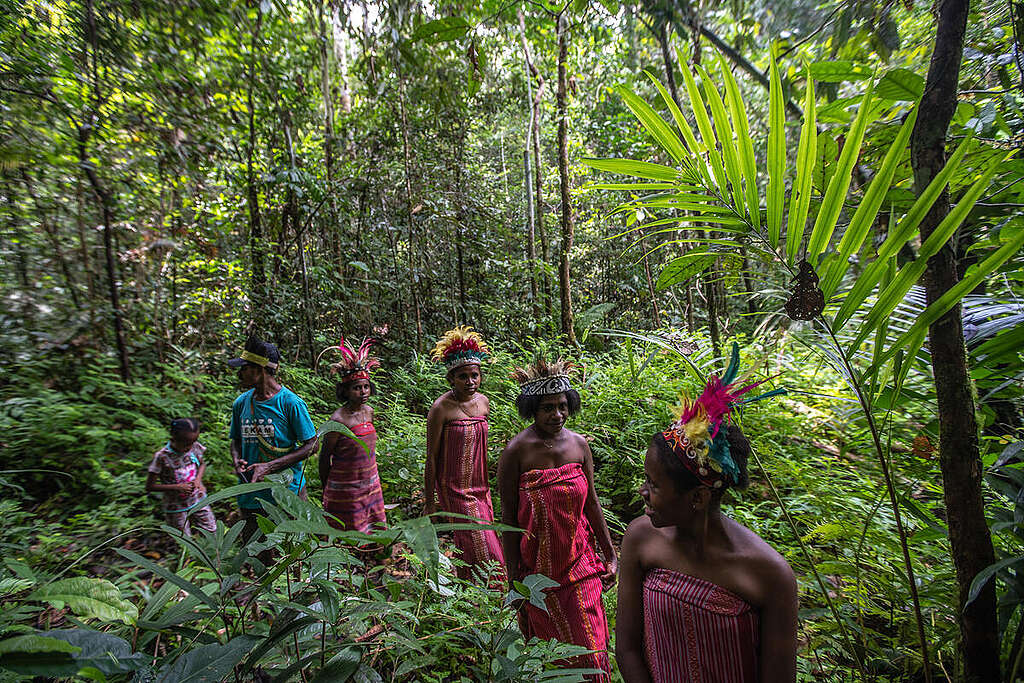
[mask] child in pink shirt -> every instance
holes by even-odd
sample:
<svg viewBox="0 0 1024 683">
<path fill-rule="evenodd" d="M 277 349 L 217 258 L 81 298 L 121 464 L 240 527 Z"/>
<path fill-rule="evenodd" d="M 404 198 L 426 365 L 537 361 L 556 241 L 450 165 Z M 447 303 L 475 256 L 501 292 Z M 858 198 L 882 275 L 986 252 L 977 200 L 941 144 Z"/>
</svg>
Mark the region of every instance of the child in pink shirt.
<svg viewBox="0 0 1024 683">
<path fill-rule="evenodd" d="M 207 495 L 202 480 L 206 465 L 203 459 L 205 448 L 198 440 L 199 421 L 194 418 L 176 418 L 170 423 L 170 438 L 166 445 L 156 452 L 148 468 L 146 491 L 161 491 L 165 494 L 163 508 L 167 524 L 180 530 L 186 535 L 190 535 L 190 516 L 197 526 L 208 531 L 216 531 L 216 520 L 210 507 L 195 508 L 195 504 Z"/>
</svg>

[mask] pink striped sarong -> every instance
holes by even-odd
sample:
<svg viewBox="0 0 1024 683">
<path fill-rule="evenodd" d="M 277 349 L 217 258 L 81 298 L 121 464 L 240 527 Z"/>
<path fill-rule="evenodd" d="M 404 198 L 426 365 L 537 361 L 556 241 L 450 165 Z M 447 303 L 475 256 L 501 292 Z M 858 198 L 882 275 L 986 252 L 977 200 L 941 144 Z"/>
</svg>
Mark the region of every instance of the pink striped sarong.
<svg viewBox="0 0 1024 683">
<path fill-rule="evenodd" d="M 644 650 L 649 672 L 654 683 L 748 683 L 758 681 L 759 643 L 759 613 L 743 599 L 723 588 L 705 580 L 662 568 L 656 568 L 646 574 L 643 585 Z"/>
<path fill-rule="evenodd" d="M 324 484 L 323 503 L 324 511 L 342 520 L 340 524 L 329 516 L 327 521 L 336 528 L 366 532 L 374 526 L 386 526 L 385 508 L 375 455 L 377 435 L 372 422 L 365 422 L 355 426 L 352 430 L 366 445 L 368 452 L 357 442 L 336 432 L 327 434 L 325 456 L 332 459 L 328 479 Z"/>
<path fill-rule="evenodd" d="M 487 461 L 487 442 L 488 424 L 484 416 L 451 420 L 445 424 L 441 458 L 437 474 L 437 491 L 440 510 L 471 516 L 489 523 L 493 522 L 493 510 L 489 485 Z M 473 566 L 487 562 L 497 563 L 499 573 L 505 562 L 496 531 L 489 529 L 481 530 L 459 530 L 454 532 L 455 545 L 461 551 L 461 560 L 469 566 L 458 567 L 457 574 L 460 578 L 470 579 Z M 452 518 L 453 522 L 466 524 L 467 520 Z"/>
<path fill-rule="evenodd" d="M 547 613 L 527 603 L 524 635 L 579 645 L 598 652 L 565 662 L 568 666 L 600 669 L 611 673 L 607 650 L 608 630 L 602 599 L 601 576 L 605 569 L 594 548 L 590 526 L 584 514 L 584 506 L 588 492 L 588 482 L 581 463 L 569 463 L 558 468 L 530 470 L 521 474 L 519 484 L 518 524 L 526 530 L 520 541 L 523 574 L 540 573 L 561 584 L 547 591 Z M 591 678 L 600 681 L 609 680 L 606 675 Z"/>
</svg>

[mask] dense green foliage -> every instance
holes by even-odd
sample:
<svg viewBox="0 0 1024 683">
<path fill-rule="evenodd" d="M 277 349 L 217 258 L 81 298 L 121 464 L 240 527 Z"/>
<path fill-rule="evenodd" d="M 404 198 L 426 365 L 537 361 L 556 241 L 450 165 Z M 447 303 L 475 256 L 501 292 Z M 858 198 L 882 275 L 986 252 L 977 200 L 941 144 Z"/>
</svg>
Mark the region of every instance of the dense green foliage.
<svg viewBox="0 0 1024 683">
<path fill-rule="evenodd" d="M 674 397 L 720 367 L 728 340 L 740 341 L 746 366 L 790 390 L 786 397 L 745 410 L 741 423 L 755 446 L 751 489 L 729 500 L 726 511 L 782 552 L 799 575 L 801 680 L 956 680 L 963 670 L 957 588 L 941 474 L 936 393 L 925 331 L 943 309 L 964 304 L 964 334 L 980 420 L 984 502 L 998 561 L 977 577 L 970 593 L 995 580 L 1005 677 L 1024 676 L 1024 476 L 1021 463 L 1024 325 L 1024 160 L 1013 155 L 1024 134 L 1024 6 L 1015 0 L 971 2 L 956 111 L 948 131 L 948 164 L 933 192 L 914 187 L 908 144 L 932 51 L 935 17 L 929 3 L 833 0 L 453 3 L 269 0 L 0 2 L 0 604 L 0 681 L 38 675 L 97 680 L 427 680 L 524 680 L 573 675 L 550 668 L 568 649 L 520 638 L 505 595 L 454 577 L 448 536 L 421 518 L 426 409 L 448 386 L 423 353 L 442 330 L 465 322 L 484 332 L 496 352 L 483 389 L 492 398 L 490 462 L 524 425 L 515 412 L 511 368 L 539 353 L 578 361 L 584 409 L 569 426 L 590 438 L 600 496 L 615 537 L 642 509 L 637 493 L 647 439 L 667 422 Z M 237 382 L 222 361 L 253 332 L 275 341 L 285 354 L 283 381 L 307 401 L 318 425 L 335 409 L 332 383 L 312 359 L 341 335 L 382 339 L 376 406 L 381 477 L 392 529 L 371 539 L 329 529 L 320 518 L 315 457 L 309 461 L 311 504 L 284 497 L 266 522 L 285 559 L 267 569 L 239 539 L 226 425 Z M 170 417 L 199 416 L 210 460 L 207 482 L 222 529 L 189 542 L 161 528 L 156 497 L 144 494 L 145 465 L 164 440 Z M 951 244 L 962 286 L 936 306 L 920 288 L 927 260 Z M 790 319 L 786 309 L 804 258 L 819 277 L 826 308 L 808 323 Z M 944 186 L 954 215 L 933 240 L 922 240 L 917 225 Z M 560 168 L 558 100 L 565 99 L 565 166 Z M 536 599 L 545 584 L 535 576 L 513 599 Z M 574 329 L 565 329 L 559 303 L 571 295 Z M 565 81 L 558 79 L 559 35 L 566 36 Z M 614 592 L 605 599 L 614 624 Z"/>
</svg>

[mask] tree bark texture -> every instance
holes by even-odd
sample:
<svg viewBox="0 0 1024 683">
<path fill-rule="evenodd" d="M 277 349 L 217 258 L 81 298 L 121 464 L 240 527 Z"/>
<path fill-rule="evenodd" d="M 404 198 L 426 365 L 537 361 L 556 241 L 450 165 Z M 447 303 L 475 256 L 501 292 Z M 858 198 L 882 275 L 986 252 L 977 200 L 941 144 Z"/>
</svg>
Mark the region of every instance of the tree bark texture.
<svg viewBox="0 0 1024 683">
<path fill-rule="evenodd" d="M 570 268 L 570 256 L 574 239 L 574 227 L 570 193 L 570 185 L 567 144 L 567 72 L 568 32 L 567 21 L 563 14 L 556 16 L 558 43 L 558 79 L 556 99 L 558 115 L 558 162 L 560 182 L 561 212 L 561 248 L 559 274 L 561 309 L 561 331 L 570 344 L 576 345 L 572 307 Z"/>
<path fill-rule="evenodd" d="M 550 249 L 544 220 L 543 173 L 541 163 L 540 128 L 540 120 L 541 106 L 545 89 L 545 79 L 533 61 L 525 30 L 525 20 L 519 11 L 521 42 L 527 67 L 537 86 L 533 93 L 531 111 L 531 133 L 529 143 L 532 149 L 535 217 L 535 230 L 541 244 L 541 262 L 545 265 L 550 262 Z M 544 302 L 546 320 L 552 320 L 552 308 L 549 281 L 545 270 L 541 270 L 538 275 L 540 282 L 541 297 Z"/>
<path fill-rule="evenodd" d="M 1000 681 L 1000 647 L 996 613 L 995 581 L 990 581 L 971 605 L 963 605 L 973 579 L 982 569 L 994 562 L 994 552 L 982 501 L 982 470 L 974 397 L 968 371 L 960 308 L 958 304 L 929 328 L 929 342 L 938 403 L 940 430 L 940 463 L 953 559 L 960 593 L 960 621 L 965 681 Z M 938 5 L 936 40 L 919 113 L 911 139 L 911 160 L 917 191 L 921 192 L 945 165 L 947 130 L 957 104 L 957 90 L 969 4 L 968 0 L 946 0 Z M 928 263 L 925 278 L 926 301 L 930 304 L 950 289 L 959 279 L 951 243 L 945 245 Z M 927 239 L 950 210 L 948 194 L 944 189 L 921 225 L 921 241 Z"/>
<path fill-rule="evenodd" d="M 248 144 L 246 154 L 246 194 L 249 228 L 250 270 L 250 297 L 252 313 L 254 321 L 264 307 L 267 295 L 264 246 L 257 184 L 255 176 L 254 161 L 256 138 L 254 97 L 257 51 L 262 21 L 262 10 L 258 8 L 256 21 L 251 35 L 248 71 L 247 99 L 248 121 Z"/>
<path fill-rule="evenodd" d="M 406 105 L 406 90 L 404 77 L 399 73 L 399 98 L 404 167 L 404 183 L 408 229 L 408 252 L 407 265 L 409 272 L 409 284 L 414 316 L 416 333 L 416 348 L 418 353 L 423 351 L 422 337 L 423 337 L 421 312 L 419 294 L 419 280 L 416 270 L 415 255 L 416 249 L 411 178 L 411 156 Z"/>
</svg>

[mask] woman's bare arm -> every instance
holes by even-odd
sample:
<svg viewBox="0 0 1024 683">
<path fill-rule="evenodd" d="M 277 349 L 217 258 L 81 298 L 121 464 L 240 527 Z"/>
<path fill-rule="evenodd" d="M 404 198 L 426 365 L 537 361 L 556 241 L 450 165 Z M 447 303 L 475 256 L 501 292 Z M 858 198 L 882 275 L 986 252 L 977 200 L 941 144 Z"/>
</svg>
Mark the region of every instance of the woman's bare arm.
<svg viewBox="0 0 1024 683">
<path fill-rule="evenodd" d="M 437 511 L 437 505 L 435 499 L 436 475 L 436 466 L 442 443 L 444 420 L 443 410 L 438 399 L 428 412 L 426 429 L 427 449 L 424 476 L 424 514 L 428 515 Z"/>
<path fill-rule="evenodd" d="M 519 459 L 515 453 L 515 438 L 503 451 L 498 462 L 498 487 L 501 498 L 501 522 L 506 525 L 518 527 L 518 484 L 520 472 Z M 510 586 L 513 581 L 519 579 L 521 564 L 520 542 L 521 536 L 521 531 L 504 531 L 501 537 L 503 553 L 505 558 L 506 572 Z"/>
<path fill-rule="evenodd" d="M 596 493 L 594 482 L 594 470 L 592 452 L 584 437 L 579 437 L 583 443 L 584 457 L 584 469 L 588 484 L 588 491 L 584 511 L 590 525 L 596 536 L 608 567 L 604 580 L 613 581 L 618 568 L 618 562 L 604 515 Z"/>
<path fill-rule="evenodd" d="M 764 591 L 765 599 L 761 607 L 760 620 L 760 682 L 765 683 L 793 683 L 796 679 L 797 632 L 798 626 L 798 601 L 796 580 L 791 568 L 781 556 L 771 560 L 769 569 L 764 572 L 766 582 Z"/>
<path fill-rule="evenodd" d="M 619 574 L 616 623 L 616 657 L 619 669 L 626 683 L 650 683 L 650 678 L 643 655 L 643 568 L 640 562 L 641 535 L 638 525 L 645 521 L 642 517 L 631 524 L 623 538 L 621 550 L 621 562 Z"/>
</svg>

